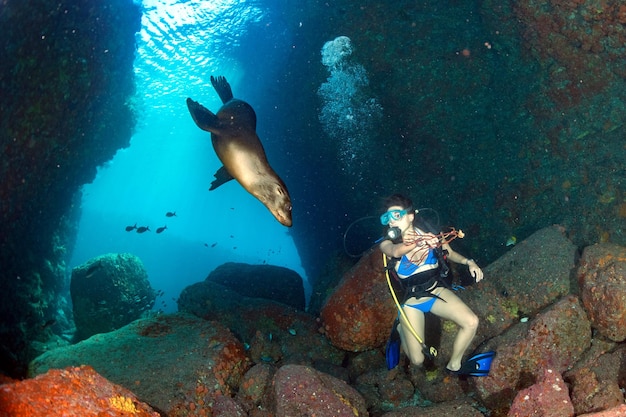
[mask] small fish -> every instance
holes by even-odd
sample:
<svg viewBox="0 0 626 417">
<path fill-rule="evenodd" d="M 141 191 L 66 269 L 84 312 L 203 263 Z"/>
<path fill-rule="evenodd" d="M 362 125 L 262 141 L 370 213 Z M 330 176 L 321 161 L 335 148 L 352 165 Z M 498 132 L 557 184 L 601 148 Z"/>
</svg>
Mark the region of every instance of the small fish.
<svg viewBox="0 0 626 417">
<path fill-rule="evenodd" d="M 516 244 L 517 240 L 518 239 L 514 236 L 510 236 L 506 242 L 506 246 L 514 246 Z"/>
<path fill-rule="evenodd" d="M 177 216 L 176 213 L 177 212 L 168 212 L 164 215 L 167 217 L 172 217 Z"/>
<path fill-rule="evenodd" d="M 287 331 L 293 336 L 295 336 L 297 333 L 295 329 L 291 328 Z"/>
<path fill-rule="evenodd" d="M 166 227 L 168 226 L 165 226 L 157 228 L 156 232 L 157 234 L 161 233 L 168 228 Z"/>
<path fill-rule="evenodd" d="M 137 229 L 137 226 L 135 222 L 135 225 L 131 226 L 128 226 L 124 229 L 128 232 L 133 231 L 131 230 Z"/>
<path fill-rule="evenodd" d="M 136 231 L 136 232 L 141 234 L 142 233 L 147 232 L 145 231 L 150 231 L 149 227 L 145 226 L 147 227 L 141 226 L 143 227 L 138 227 Z"/>
</svg>

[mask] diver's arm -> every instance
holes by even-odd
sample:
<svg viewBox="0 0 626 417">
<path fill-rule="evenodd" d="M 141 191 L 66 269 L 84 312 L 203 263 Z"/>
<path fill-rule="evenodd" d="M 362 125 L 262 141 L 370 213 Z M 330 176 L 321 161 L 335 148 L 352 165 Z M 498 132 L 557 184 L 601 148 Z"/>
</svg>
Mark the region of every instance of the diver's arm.
<svg viewBox="0 0 626 417">
<path fill-rule="evenodd" d="M 476 283 L 482 280 L 484 276 L 483 272 L 481 269 L 473 259 L 470 259 L 460 254 L 455 251 L 447 244 L 443 244 L 442 247 L 448 252 L 447 259 L 458 264 L 467 265 L 471 276 L 475 277 Z"/>
<path fill-rule="evenodd" d="M 379 246 L 382 252 L 388 256 L 392 258 L 399 258 L 413 250 L 416 246 L 416 242 L 410 242 L 406 243 L 404 242 L 394 243 L 389 240 L 384 240 Z"/>
</svg>

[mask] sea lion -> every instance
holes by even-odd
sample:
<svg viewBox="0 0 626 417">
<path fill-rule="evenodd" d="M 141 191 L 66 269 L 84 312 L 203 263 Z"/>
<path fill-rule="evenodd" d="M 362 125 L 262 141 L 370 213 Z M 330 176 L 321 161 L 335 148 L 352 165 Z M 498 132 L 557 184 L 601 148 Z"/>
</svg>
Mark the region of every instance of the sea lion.
<svg viewBox="0 0 626 417">
<path fill-rule="evenodd" d="M 288 227 L 292 226 L 292 206 L 289 194 L 284 183 L 268 163 L 264 149 L 256 132 L 256 113 L 248 103 L 234 98 L 229 84 L 223 76 L 216 77 L 211 76 L 210 80 L 223 103 L 216 115 L 191 98 L 187 98 L 187 106 L 192 117 L 197 126 L 203 130 L 210 132 L 213 148 L 223 165 L 215 174 L 216 179 L 212 182 L 210 190 L 214 189 L 234 178 L 251 194 L 265 205 L 279 222 Z"/>
</svg>

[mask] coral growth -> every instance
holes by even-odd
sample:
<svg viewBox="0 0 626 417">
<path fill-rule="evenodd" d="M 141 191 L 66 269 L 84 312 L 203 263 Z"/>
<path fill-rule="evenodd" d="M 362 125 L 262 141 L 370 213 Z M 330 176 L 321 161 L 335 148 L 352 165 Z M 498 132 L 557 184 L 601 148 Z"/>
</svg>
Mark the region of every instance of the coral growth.
<svg viewBox="0 0 626 417">
<path fill-rule="evenodd" d="M 546 3 L 526 0 L 516 3 L 514 10 L 517 16 L 526 26 L 524 37 L 528 46 L 542 61 L 542 65 L 549 70 L 549 81 L 546 87 L 550 97 L 559 108 L 579 105 L 586 98 L 590 98 L 606 89 L 613 83 L 620 81 L 624 74 L 621 62 L 625 52 L 623 46 L 626 42 L 626 30 L 623 25 L 625 9 L 623 5 L 613 1 L 582 0 L 574 1 L 552 0 Z"/>
<path fill-rule="evenodd" d="M 62 415 L 67 417 L 80 416 L 117 416 L 158 417 L 159 413 L 137 399 L 133 393 L 122 387 L 108 381 L 88 366 L 83 366 L 64 369 L 56 369 L 32 379 L 0 385 L 0 415 L 15 417 L 24 417 Z"/>
</svg>

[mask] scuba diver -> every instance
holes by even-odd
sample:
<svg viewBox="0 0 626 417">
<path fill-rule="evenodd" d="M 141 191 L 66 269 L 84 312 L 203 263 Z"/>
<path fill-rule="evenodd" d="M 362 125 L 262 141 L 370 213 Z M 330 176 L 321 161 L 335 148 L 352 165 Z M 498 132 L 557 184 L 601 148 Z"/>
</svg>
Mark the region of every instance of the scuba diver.
<svg viewBox="0 0 626 417">
<path fill-rule="evenodd" d="M 479 320 L 475 313 L 457 296 L 446 280 L 449 270 L 445 259 L 468 267 L 470 274 L 477 283 L 483 279 L 483 272 L 476 262 L 454 251 L 443 234 L 436 235 L 413 224 L 416 212 L 410 199 L 400 194 L 394 194 L 385 200 L 385 213 L 381 215 L 380 220 L 383 225 L 388 226 L 388 238 L 382 241 L 379 246 L 382 252 L 389 286 L 398 308 L 399 316 L 395 321 L 387 348 L 387 368 L 392 369 L 398 364 L 401 346 L 413 365 L 421 366 L 427 356 L 433 357 L 437 354 L 435 348 L 429 348 L 424 342 L 425 314 L 430 313 L 459 325 L 459 329 L 453 344 L 452 353 L 446 366 L 447 373 L 456 375 L 487 376 L 494 352 L 489 352 L 473 356 L 463 363 L 461 362 L 477 331 Z M 389 278 L 390 273 L 403 285 L 404 297 L 398 301 Z M 454 231 L 455 237 L 463 237 L 462 231 Z"/>
</svg>

